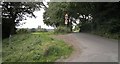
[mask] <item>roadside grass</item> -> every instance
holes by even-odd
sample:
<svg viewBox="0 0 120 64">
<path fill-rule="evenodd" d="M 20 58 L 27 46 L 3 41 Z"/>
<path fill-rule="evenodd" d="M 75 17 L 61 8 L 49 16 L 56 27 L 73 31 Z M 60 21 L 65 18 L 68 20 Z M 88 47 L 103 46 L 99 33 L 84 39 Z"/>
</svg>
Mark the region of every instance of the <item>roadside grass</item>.
<svg viewBox="0 0 120 64">
<path fill-rule="evenodd" d="M 2 47 L 3 51 L 2 49 L 2 61 L 5 62 L 53 62 L 58 59 L 62 57 L 65 58 L 69 57 L 69 56 L 72 51 L 73 50 L 71 46 L 65 43 L 64 41 L 55 39 L 49 36 L 50 35 L 54 33 L 51 32 L 34 32 L 36 33 L 28 34 L 21 34 L 13 35 L 9 40 L 8 38 L 3 40 Z"/>
<path fill-rule="evenodd" d="M 115 34 L 107 33 L 102 33 L 101 31 L 97 32 L 98 31 L 94 31 L 90 33 L 94 34 L 104 37 L 111 39 L 119 39 L 119 34 Z"/>
</svg>

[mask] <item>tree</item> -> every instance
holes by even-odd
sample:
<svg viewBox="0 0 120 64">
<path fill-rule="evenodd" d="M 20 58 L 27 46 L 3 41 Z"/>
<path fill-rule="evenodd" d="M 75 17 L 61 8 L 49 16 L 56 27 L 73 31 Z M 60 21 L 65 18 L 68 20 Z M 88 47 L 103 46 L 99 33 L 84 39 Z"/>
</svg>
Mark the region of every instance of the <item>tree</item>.
<svg viewBox="0 0 120 64">
<path fill-rule="evenodd" d="M 41 2 L 37 3 L 38 2 L 3 2 L 2 5 L 2 24 L 3 28 L 2 26 L 3 32 L 2 30 L 3 35 L 3 39 L 5 37 L 9 37 L 10 34 L 15 34 L 16 30 L 15 26 L 18 25 L 19 21 L 26 20 L 25 14 L 26 15 L 29 17 L 34 17 L 36 16 L 32 13 L 36 10 L 40 10 L 41 7 L 45 5 Z"/>
<path fill-rule="evenodd" d="M 47 23 L 45 24 L 58 27 L 61 26 L 65 26 L 64 22 L 65 18 L 64 19 L 65 14 L 68 14 L 69 18 L 70 21 L 72 21 L 68 23 L 70 28 L 72 28 L 72 22 L 76 23 L 76 20 L 75 22 L 74 18 L 77 19 L 78 19 L 79 15 L 81 14 L 84 18 L 79 18 L 82 22 L 86 21 L 87 20 L 86 17 L 89 16 L 90 13 L 87 11 L 92 9 L 87 9 L 90 7 L 86 7 L 90 5 L 89 3 L 82 3 L 72 2 L 62 3 L 58 2 L 56 3 L 49 3 L 49 8 L 47 8 L 45 13 L 44 14 L 44 23 Z M 84 16 L 85 14 L 85 17 Z"/>
<path fill-rule="evenodd" d="M 66 13 L 70 16 L 69 17 L 73 18 L 70 20 L 75 23 L 77 22 L 73 19 L 78 19 L 80 20 L 80 24 L 78 24 L 78 25 L 82 31 L 93 32 L 98 32 L 104 35 L 105 33 L 112 34 L 116 34 L 120 33 L 120 29 L 119 31 L 120 26 L 119 17 L 120 13 L 119 10 L 120 12 L 119 6 L 120 8 L 120 3 L 110 2 L 74 2 L 60 3 L 56 2 L 58 3 L 51 3 L 50 2 L 49 7 L 44 14 L 44 21 L 47 25 L 51 25 L 51 26 L 55 25 L 56 27 L 60 26 L 65 25 L 64 22 L 64 16 Z M 92 20 L 89 19 L 93 18 L 92 19 Z M 81 16 L 83 17 L 80 17 Z"/>
<path fill-rule="evenodd" d="M 51 26 L 57 26 L 55 27 L 62 26 L 64 25 L 64 16 L 67 12 L 67 11 L 69 4 L 70 3 L 63 3 L 59 2 L 55 3 L 56 2 L 51 2 L 47 5 L 49 5 L 49 8 L 47 8 L 45 13 L 44 14 L 44 23 Z"/>
</svg>

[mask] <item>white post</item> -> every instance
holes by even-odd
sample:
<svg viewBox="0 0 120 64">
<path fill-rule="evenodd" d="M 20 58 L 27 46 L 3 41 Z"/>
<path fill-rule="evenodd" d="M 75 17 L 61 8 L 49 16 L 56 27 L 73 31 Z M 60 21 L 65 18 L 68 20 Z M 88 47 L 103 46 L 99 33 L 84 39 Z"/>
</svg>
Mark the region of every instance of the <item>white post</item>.
<svg viewBox="0 0 120 64">
<path fill-rule="evenodd" d="M 68 14 L 66 14 L 65 17 L 65 23 L 67 26 L 68 22 Z"/>
<path fill-rule="evenodd" d="M 11 43 L 11 33 L 9 36 L 9 46 Z"/>
</svg>

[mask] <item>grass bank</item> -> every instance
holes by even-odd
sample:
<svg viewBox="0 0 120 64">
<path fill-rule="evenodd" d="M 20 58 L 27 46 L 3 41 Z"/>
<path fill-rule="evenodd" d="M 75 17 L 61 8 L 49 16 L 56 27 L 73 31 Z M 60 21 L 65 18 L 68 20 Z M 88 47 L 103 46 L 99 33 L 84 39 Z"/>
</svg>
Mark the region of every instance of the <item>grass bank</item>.
<svg viewBox="0 0 120 64">
<path fill-rule="evenodd" d="M 108 38 L 113 39 L 119 39 L 119 34 L 115 34 L 107 33 L 103 33 L 100 31 L 94 31 L 90 33 L 97 35 Z"/>
<path fill-rule="evenodd" d="M 38 33 L 26 34 L 19 34 L 12 36 L 9 40 L 8 38 L 3 40 L 3 44 L 2 48 L 3 48 L 2 52 L 3 50 L 2 55 L 3 53 L 2 57 L 3 62 L 53 62 L 58 59 L 62 57 L 65 58 L 67 58 L 70 54 L 72 51 L 73 50 L 71 46 L 67 45 L 64 41 L 55 39 L 49 36 L 50 35 L 53 33 L 45 32 L 36 32 Z"/>
</svg>

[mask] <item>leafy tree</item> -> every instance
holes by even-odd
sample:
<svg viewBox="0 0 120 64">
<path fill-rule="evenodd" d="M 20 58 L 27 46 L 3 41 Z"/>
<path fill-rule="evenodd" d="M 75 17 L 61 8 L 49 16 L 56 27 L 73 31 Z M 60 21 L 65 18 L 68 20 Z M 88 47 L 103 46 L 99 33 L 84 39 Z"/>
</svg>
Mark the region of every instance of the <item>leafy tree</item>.
<svg viewBox="0 0 120 64">
<path fill-rule="evenodd" d="M 55 2 L 57 3 L 53 2 L 55 3 L 49 3 L 49 7 L 44 14 L 44 22 L 48 25 L 54 26 L 55 25 L 56 27 L 61 26 L 65 26 L 64 21 L 64 15 L 67 13 L 69 15 L 69 19 L 71 16 L 71 19 L 70 20 L 75 23 L 77 22 L 73 19 L 78 19 L 80 20 L 80 24 L 78 24 L 78 25 L 82 31 L 92 32 L 96 32 L 96 33 L 98 32 L 104 35 L 105 33 L 112 34 L 116 34 L 120 33 L 120 29 L 119 31 L 120 26 L 119 19 L 120 21 L 119 17 L 120 13 L 119 10 L 120 12 L 119 6 L 120 8 L 120 3 L 110 2 L 71 2 L 63 3 Z M 69 28 L 71 26 L 70 24 Z"/>
<path fill-rule="evenodd" d="M 54 2 L 53 3 L 49 3 L 49 8 L 47 8 L 45 13 L 44 14 L 44 23 L 47 23 L 45 24 L 58 27 L 61 26 L 65 26 L 64 21 L 65 23 L 65 18 L 64 18 L 66 13 L 67 15 L 68 13 L 68 18 L 70 19 L 67 19 L 71 22 L 68 22 L 68 26 L 71 30 L 72 32 L 72 22 L 76 23 L 76 22 L 73 18 L 77 19 L 78 18 L 80 14 L 78 13 L 81 13 L 81 15 L 85 15 L 85 12 L 83 12 L 83 9 L 79 9 L 81 10 L 78 9 L 86 4 L 87 3 L 81 3 L 79 4 L 75 2 L 66 2 L 68 3 L 62 2 L 63 3 L 57 2 L 58 3 Z M 84 19 L 86 20 L 85 16 Z M 88 15 L 87 12 L 86 15 Z M 81 21 L 83 19 L 82 17 Z"/>
<path fill-rule="evenodd" d="M 34 17 L 36 16 L 32 13 L 36 10 L 40 10 L 41 7 L 45 5 L 41 2 L 37 3 L 39 2 L 3 2 L 2 5 L 2 24 L 3 28 L 2 26 L 3 32 L 2 30 L 3 35 L 3 39 L 5 37 L 9 37 L 10 34 L 15 34 L 16 30 L 15 26 L 18 25 L 19 21 L 26 20 L 26 16 L 30 17 Z"/>
<path fill-rule="evenodd" d="M 59 27 L 57 26 L 63 26 L 64 24 L 64 16 L 67 12 L 69 4 L 70 3 L 64 3 L 60 2 L 54 3 L 56 2 L 51 2 L 47 5 L 49 5 L 49 8 L 47 8 L 45 13 L 44 14 L 44 23 L 48 24 L 47 25 Z"/>
</svg>

